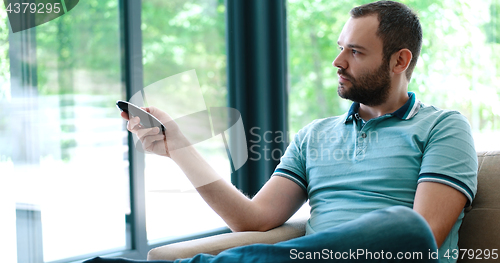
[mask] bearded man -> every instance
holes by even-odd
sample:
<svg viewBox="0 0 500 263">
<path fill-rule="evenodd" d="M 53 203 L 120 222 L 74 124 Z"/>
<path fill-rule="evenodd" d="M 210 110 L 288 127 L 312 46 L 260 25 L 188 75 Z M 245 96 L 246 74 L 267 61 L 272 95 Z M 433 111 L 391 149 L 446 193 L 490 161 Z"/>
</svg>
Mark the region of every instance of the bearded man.
<svg viewBox="0 0 500 263">
<path fill-rule="evenodd" d="M 215 172 L 191 146 L 169 152 L 185 140 L 167 114 L 152 107 L 146 109 L 163 122 L 174 126 L 167 127 L 167 135 L 158 134 L 158 130 L 140 128 L 138 118 L 129 119 L 128 129 L 140 138 L 145 149 L 172 158 L 183 170 L 207 203 L 221 216 L 233 231 L 265 231 L 281 225 L 287 220 L 308 200 L 311 207 L 311 216 L 306 226 L 306 236 L 273 245 L 259 244 L 229 249 L 216 256 L 202 254 L 181 262 L 274 262 L 339 260 L 345 261 L 436 262 L 453 262 L 452 251 L 458 248 L 458 230 L 462 222 L 464 208 L 471 204 L 476 192 L 477 176 L 477 158 L 468 120 L 458 112 L 438 109 L 421 103 L 407 88 L 421 49 L 422 31 L 418 17 L 406 5 L 390 1 L 379 1 L 354 8 L 338 39 L 339 55 L 333 62 L 339 76 L 338 95 L 353 102 L 350 110 L 343 115 L 314 121 L 299 131 L 288 147 L 273 175 L 256 196 L 250 199 L 239 192 L 234 186 L 217 176 Z M 112 262 L 97 257 L 93 262 Z"/>
</svg>

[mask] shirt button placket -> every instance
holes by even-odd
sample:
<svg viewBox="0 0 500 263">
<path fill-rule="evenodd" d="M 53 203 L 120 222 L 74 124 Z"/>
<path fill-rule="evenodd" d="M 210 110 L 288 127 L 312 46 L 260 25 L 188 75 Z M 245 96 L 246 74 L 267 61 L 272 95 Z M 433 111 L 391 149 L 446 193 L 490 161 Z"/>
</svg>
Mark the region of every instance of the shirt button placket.
<svg viewBox="0 0 500 263">
<path fill-rule="evenodd" d="M 366 133 L 362 131 L 358 134 L 357 139 L 357 144 L 356 155 L 359 155 L 363 153 L 364 145 L 365 141 L 364 138 L 366 137 Z"/>
</svg>

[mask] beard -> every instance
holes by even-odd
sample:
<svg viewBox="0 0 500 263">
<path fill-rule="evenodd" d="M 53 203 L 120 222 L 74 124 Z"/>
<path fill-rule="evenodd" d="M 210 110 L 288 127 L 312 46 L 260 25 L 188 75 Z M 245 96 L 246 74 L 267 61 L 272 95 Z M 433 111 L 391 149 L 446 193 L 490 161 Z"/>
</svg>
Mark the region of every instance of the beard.
<svg viewBox="0 0 500 263">
<path fill-rule="evenodd" d="M 351 83 L 351 87 L 347 88 L 344 84 L 339 83 L 337 92 L 340 97 L 355 102 L 369 106 L 377 106 L 386 102 L 389 96 L 389 93 L 391 81 L 389 71 L 389 62 L 384 59 L 380 67 L 376 70 L 361 74 L 357 79 L 346 73 L 344 69 L 339 68 L 337 72 L 338 74 L 346 77 Z"/>
</svg>

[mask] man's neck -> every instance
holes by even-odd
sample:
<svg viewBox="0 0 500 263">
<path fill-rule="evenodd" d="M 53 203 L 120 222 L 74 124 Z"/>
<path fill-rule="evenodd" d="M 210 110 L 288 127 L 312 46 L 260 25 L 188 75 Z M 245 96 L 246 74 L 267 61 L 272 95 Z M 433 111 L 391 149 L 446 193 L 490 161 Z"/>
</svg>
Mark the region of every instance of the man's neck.
<svg viewBox="0 0 500 263">
<path fill-rule="evenodd" d="M 362 104 L 360 104 L 359 112 L 359 116 L 364 120 L 368 120 L 394 112 L 400 108 L 407 102 L 409 98 L 408 94 L 407 89 L 400 89 L 396 92 L 392 92 L 389 96 L 388 100 L 384 103 L 380 105 L 374 106 L 369 106 Z"/>
</svg>

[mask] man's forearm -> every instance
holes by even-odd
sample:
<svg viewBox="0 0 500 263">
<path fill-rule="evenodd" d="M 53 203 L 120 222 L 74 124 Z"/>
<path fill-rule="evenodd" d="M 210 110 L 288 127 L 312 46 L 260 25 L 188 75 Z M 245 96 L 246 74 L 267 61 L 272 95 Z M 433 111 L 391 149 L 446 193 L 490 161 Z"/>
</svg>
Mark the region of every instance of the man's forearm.
<svg viewBox="0 0 500 263">
<path fill-rule="evenodd" d="M 260 230 L 260 224 L 258 220 L 259 216 L 259 210 L 258 205 L 244 195 L 231 184 L 223 179 L 216 172 L 197 151 L 193 146 L 189 146 L 170 152 L 171 157 L 182 170 L 190 181 L 210 207 L 224 220 L 233 231 Z"/>
<path fill-rule="evenodd" d="M 223 178 L 206 162 L 206 161 L 192 145 L 190 146 L 184 147 L 170 152 L 170 157 L 182 170 L 193 185 L 196 188 L 212 183 Z"/>
</svg>

